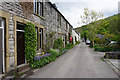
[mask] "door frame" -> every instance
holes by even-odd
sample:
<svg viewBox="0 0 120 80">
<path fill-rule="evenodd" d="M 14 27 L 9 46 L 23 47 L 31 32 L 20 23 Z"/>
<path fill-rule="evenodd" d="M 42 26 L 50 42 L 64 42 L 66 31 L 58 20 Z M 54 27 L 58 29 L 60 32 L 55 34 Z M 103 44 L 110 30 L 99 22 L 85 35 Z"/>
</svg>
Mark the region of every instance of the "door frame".
<svg viewBox="0 0 120 80">
<path fill-rule="evenodd" d="M 3 51 L 2 56 L 3 61 L 2 64 L 2 70 L 3 68 L 2 72 L 5 73 L 5 53 L 4 49 L 5 51 L 4 46 L 4 22 L 5 24 L 4 18 L 3 20 L 0 16 L 1 24 L 0 30 L 1 28 L 3 33 L 2 36 L 2 43 L 3 41 L 2 47 Z"/>
</svg>

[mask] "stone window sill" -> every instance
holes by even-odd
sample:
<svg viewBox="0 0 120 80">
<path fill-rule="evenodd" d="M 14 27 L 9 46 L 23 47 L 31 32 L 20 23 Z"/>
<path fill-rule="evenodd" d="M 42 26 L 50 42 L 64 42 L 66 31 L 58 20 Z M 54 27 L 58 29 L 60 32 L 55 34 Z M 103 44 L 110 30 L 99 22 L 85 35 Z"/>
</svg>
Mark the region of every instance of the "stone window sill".
<svg viewBox="0 0 120 80">
<path fill-rule="evenodd" d="M 39 15 L 35 13 L 32 13 L 35 15 L 39 17 L 44 20 L 45 18 L 44 17 Z"/>
</svg>

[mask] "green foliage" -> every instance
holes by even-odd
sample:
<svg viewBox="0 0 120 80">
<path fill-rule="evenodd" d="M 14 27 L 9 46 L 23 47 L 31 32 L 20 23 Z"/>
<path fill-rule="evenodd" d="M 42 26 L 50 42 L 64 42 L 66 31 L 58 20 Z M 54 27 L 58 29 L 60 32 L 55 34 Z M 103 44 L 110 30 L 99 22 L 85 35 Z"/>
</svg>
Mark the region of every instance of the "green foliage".
<svg viewBox="0 0 120 80">
<path fill-rule="evenodd" d="M 103 57 L 100 59 L 103 61 L 105 61 Z"/>
<path fill-rule="evenodd" d="M 59 50 L 57 49 L 50 49 L 49 53 L 50 51 L 50 56 L 47 56 L 40 59 L 40 61 L 38 60 L 34 61 L 34 63 L 30 65 L 32 68 L 38 68 L 42 67 L 51 62 L 57 60 L 55 59 L 63 54 L 63 53 L 59 52 Z M 65 50 L 66 49 L 62 49 L 62 52 Z"/>
<path fill-rule="evenodd" d="M 75 46 L 71 44 L 67 44 L 67 45 L 66 49 L 70 49 L 74 47 Z"/>
<path fill-rule="evenodd" d="M 51 49 L 48 51 L 52 54 L 57 55 L 55 56 L 59 55 L 59 52 L 61 52 L 57 49 Z"/>
<path fill-rule="evenodd" d="M 57 32 L 52 32 L 50 33 L 46 36 L 47 39 L 45 47 L 45 52 L 49 52 L 50 48 L 54 47 L 52 46 L 55 38 L 54 39 L 54 34 Z"/>
<path fill-rule="evenodd" d="M 120 46 L 116 44 L 114 45 L 97 45 L 94 47 L 95 51 L 106 52 L 116 51 L 120 51 Z"/>
<path fill-rule="evenodd" d="M 63 45 L 62 39 L 60 38 L 58 38 L 58 39 L 54 41 L 54 42 L 53 48 L 56 49 L 60 49 L 58 50 L 62 49 Z"/>
<path fill-rule="evenodd" d="M 104 39 L 106 38 L 112 40 L 110 41 L 114 41 L 118 42 L 119 46 L 120 44 L 120 24 L 117 22 L 120 22 L 120 18 L 119 20 L 120 14 L 118 14 L 113 16 L 112 16 L 105 19 L 102 19 L 89 24 L 83 26 L 75 29 L 76 31 L 81 33 L 81 37 L 84 38 L 85 36 L 90 39 L 91 42 L 96 42 L 94 43 L 96 44 L 103 45 L 106 46 L 103 44 L 109 43 Z M 102 39 L 98 38 L 99 37 L 95 35 L 98 34 L 104 35 L 104 37 Z M 109 46 L 105 47 L 104 46 L 105 50 L 103 50 L 103 47 L 102 50 L 104 51 L 109 50 L 106 48 Z M 89 30 L 88 28 L 89 26 Z M 92 43 L 91 45 L 93 45 Z M 89 33 L 86 33 L 87 32 Z M 94 41 L 93 40 L 94 38 Z M 114 47 L 113 48 L 114 50 Z"/>
<path fill-rule="evenodd" d="M 37 39 L 35 38 L 37 38 L 36 34 L 35 27 L 32 23 L 27 23 L 26 27 L 25 28 L 25 55 L 27 62 L 33 63 L 34 62 L 34 58 L 36 55 L 36 49 Z"/>
<path fill-rule="evenodd" d="M 75 45 L 77 45 L 81 42 L 78 41 L 77 40 Z"/>
<path fill-rule="evenodd" d="M 55 32 L 51 32 L 50 34 L 49 32 L 49 37 L 53 38 L 52 37 L 54 36 Z"/>
</svg>

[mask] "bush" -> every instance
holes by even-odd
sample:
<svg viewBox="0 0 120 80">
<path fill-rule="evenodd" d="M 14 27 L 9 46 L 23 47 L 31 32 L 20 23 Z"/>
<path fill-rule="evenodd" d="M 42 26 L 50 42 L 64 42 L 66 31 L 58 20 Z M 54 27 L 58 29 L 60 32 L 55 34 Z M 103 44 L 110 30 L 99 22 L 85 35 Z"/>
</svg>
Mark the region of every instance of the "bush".
<svg viewBox="0 0 120 80">
<path fill-rule="evenodd" d="M 37 68 L 42 67 L 51 62 L 56 60 L 56 59 L 60 54 L 59 55 L 59 50 L 57 49 L 50 49 L 49 53 L 50 51 L 50 54 L 48 54 L 45 56 L 44 57 L 45 53 L 43 56 L 39 56 L 34 59 L 34 63 L 30 65 L 32 68 Z"/>
<path fill-rule="evenodd" d="M 70 49 L 74 47 L 73 46 L 72 44 L 67 44 L 67 45 L 66 49 Z"/>
<path fill-rule="evenodd" d="M 42 67 L 51 62 L 56 60 L 57 56 L 58 57 L 67 51 L 67 50 L 68 49 L 62 48 L 60 52 L 58 49 L 50 49 L 49 53 L 50 51 L 50 56 L 48 53 L 47 56 L 45 56 L 41 57 L 41 56 L 35 59 L 34 58 L 34 63 L 29 65 L 32 67 L 30 68 L 38 68 Z M 45 54 L 44 53 L 44 55 L 45 55 Z"/>
<path fill-rule="evenodd" d="M 75 45 L 77 45 L 81 42 L 78 41 L 77 40 Z"/>
<path fill-rule="evenodd" d="M 56 58 L 59 54 L 59 50 L 57 49 L 50 49 L 49 51 L 52 56 L 53 54 Z"/>
<path fill-rule="evenodd" d="M 116 51 L 120 51 L 120 49 L 119 45 L 97 45 L 94 47 L 95 51 L 105 52 Z"/>
</svg>

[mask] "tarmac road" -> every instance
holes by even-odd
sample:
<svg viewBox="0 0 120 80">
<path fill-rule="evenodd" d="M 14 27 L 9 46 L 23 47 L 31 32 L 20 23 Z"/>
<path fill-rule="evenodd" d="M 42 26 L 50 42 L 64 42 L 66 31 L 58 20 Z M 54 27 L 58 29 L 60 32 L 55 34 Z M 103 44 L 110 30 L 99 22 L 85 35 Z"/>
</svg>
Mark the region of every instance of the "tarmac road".
<svg viewBox="0 0 120 80">
<path fill-rule="evenodd" d="M 102 53 L 93 51 L 93 49 L 88 47 L 88 46 L 84 44 L 86 43 L 80 43 L 80 44 L 76 46 L 72 49 L 67 51 L 64 55 L 60 56 L 57 60 L 49 64 L 42 68 L 35 70 L 34 74 L 30 76 L 27 77 L 29 78 L 118 78 L 118 75 L 114 72 L 110 66 L 103 61 L 102 62 L 101 58 L 104 54 Z"/>
</svg>

